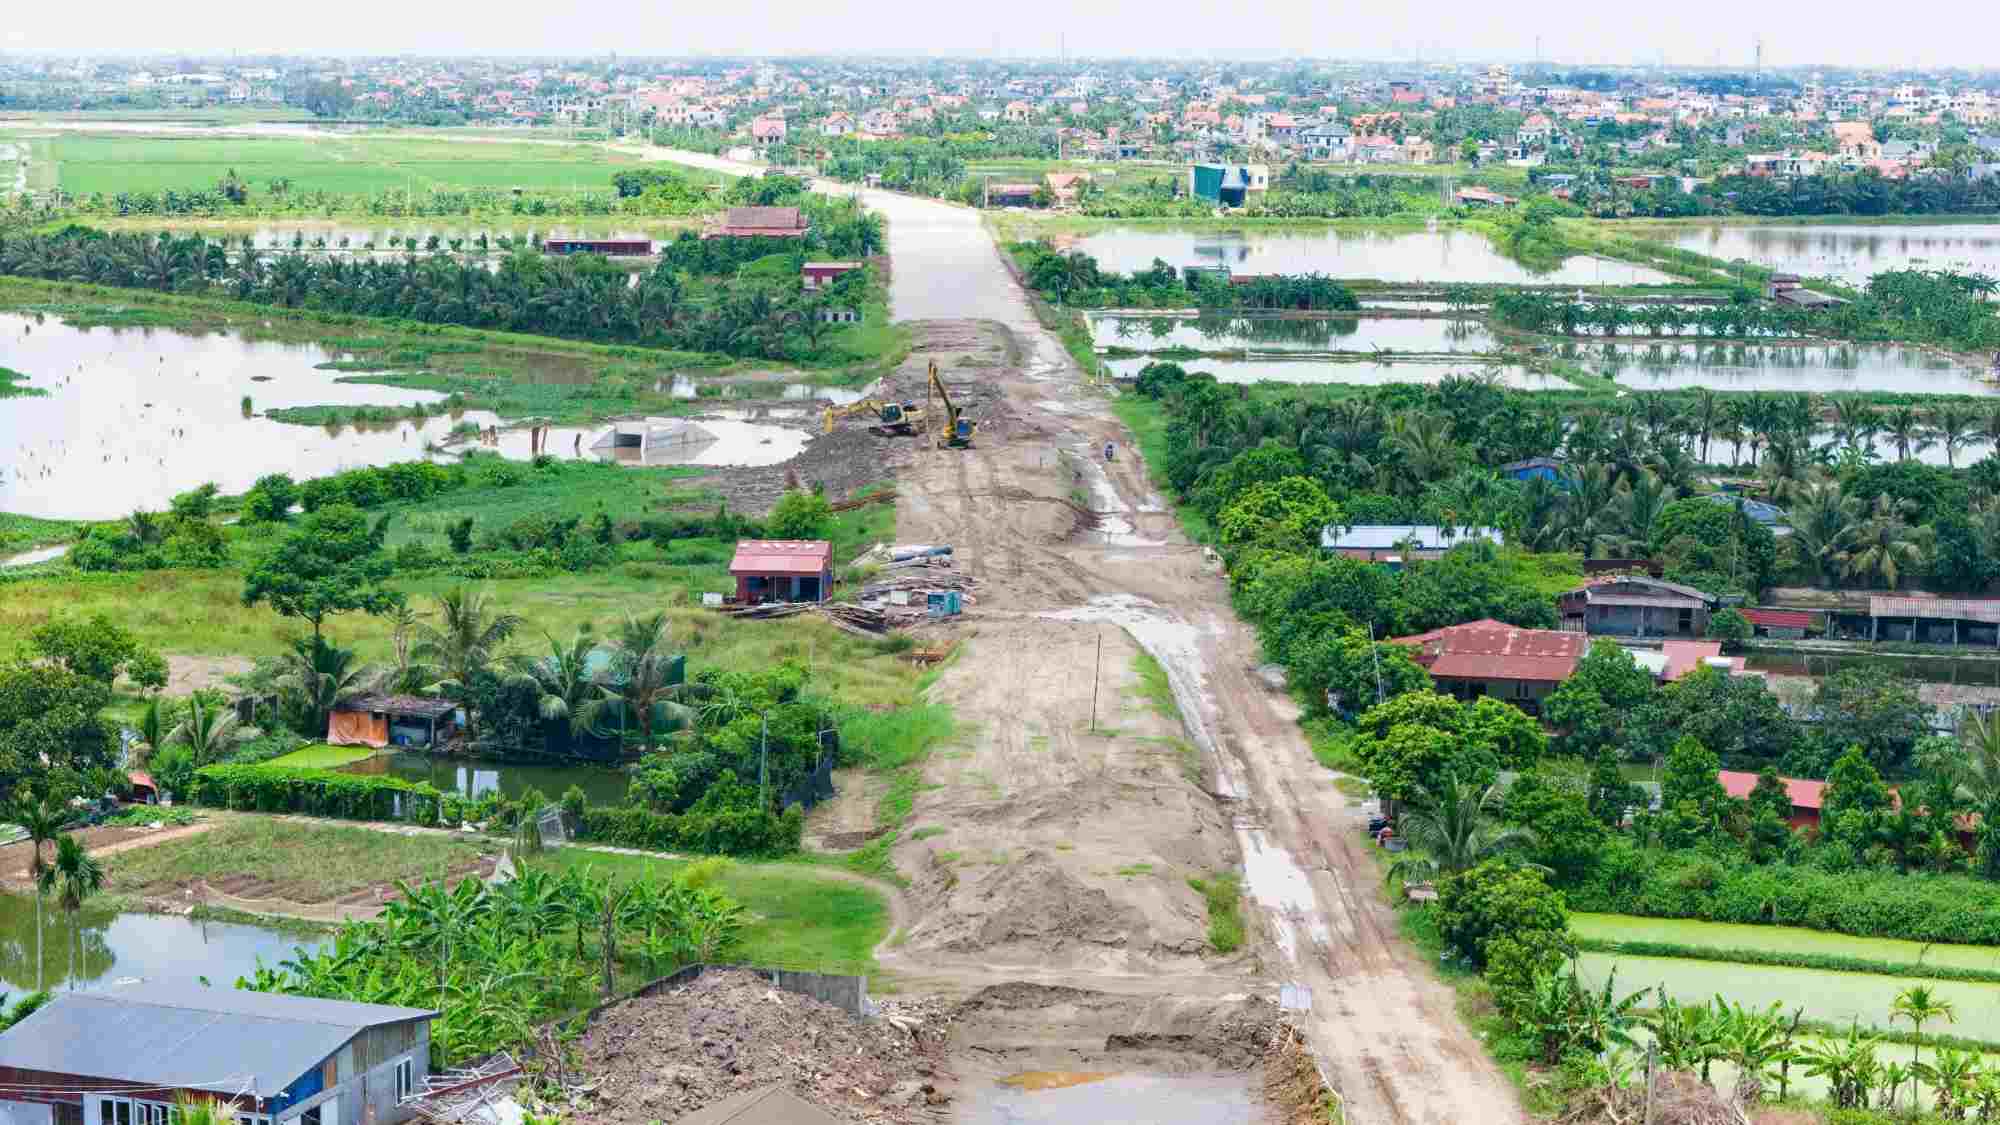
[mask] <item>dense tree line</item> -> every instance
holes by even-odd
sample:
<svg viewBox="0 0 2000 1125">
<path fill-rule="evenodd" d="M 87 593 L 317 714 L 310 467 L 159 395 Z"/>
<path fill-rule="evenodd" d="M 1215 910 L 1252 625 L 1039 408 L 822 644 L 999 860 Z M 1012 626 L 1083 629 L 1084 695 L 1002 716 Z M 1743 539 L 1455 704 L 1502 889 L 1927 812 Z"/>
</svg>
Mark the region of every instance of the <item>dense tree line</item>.
<svg viewBox="0 0 2000 1125">
<path fill-rule="evenodd" d="M 1060 252 L 1043 240 L 1010 244 L 1008 250 L 1020 265 L 1028 284 L 1052 302 L 1080 307 L 1186 307 L 1332 311 L 1357 310 L 1360 303 L 1351 290 L 1324 275 L 1262 275 L 1236 284 L 1222 271 L 1190 269 L 1184 273 L 1157 257 L 1149 269 L 1128 274 L 1101 270 L 1093 256 L 1080 252 Z"/>
<path fill-rule="evenodd" d="M 691 235 L 667 246 L 657 267 L 636 277 L 594 256 L 549 257 L 519 250 L 493 267 L 444 255 L 354 260 L 292 252 L 272 255 L 195 235 L 105 233 L 75 226 L 53 235 L 0 235 L 0 274 L 219 296 L 290 309 L 307 309 L 763 358 L 797 358 L 811 354 L 832 328 L 818 313 L 835 302 L 858 308 L 868 281 L 853 275 L 814 295 L 801 292 L 797 265 L 809 257 L 857 257 L 879 246 L 880 227 L 859 214 L 831 220 L 804 239 L 699 240 Z M 759 276 L 716 279 L 711 276 L 777 253 L 782 267 Z"/>
</svg>

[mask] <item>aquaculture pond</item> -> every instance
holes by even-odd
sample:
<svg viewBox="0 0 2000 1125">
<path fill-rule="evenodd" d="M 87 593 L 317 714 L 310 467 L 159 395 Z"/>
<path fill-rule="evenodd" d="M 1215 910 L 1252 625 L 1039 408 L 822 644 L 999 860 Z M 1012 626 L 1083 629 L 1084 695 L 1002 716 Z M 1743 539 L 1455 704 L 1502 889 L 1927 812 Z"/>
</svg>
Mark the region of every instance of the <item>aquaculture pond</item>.
<svg viewBox="0 0 2000 1125">
<path fill-rule="evenodd" d="M 1792 653 L 1753 651 L 1746 656 L 1746 670 L 1772 675 L 1822 678 L 1844 668 L 1859 668 L 1883 674 L 1891 674 L 1922 683 L 2000 688 L 2000 659 L 1960 658 L 1933 656 L 1891 656 L 1871 654 L 1813 653 Z"/>
<path fill-rule="evenodd" d="M 266 926 L 231 922 L 203 922 L 180 916 L 106 910 L 85 905 L 73 932 L 70 920 L 48 899 L 42 909 L 40 984 L 53 989 L 68 984 L 72 933 L 81 935 L 74 961 L 77 987 L 84 989 L 107 987 L 132 979 L 197 983 L 204 978 L 221 988 L 254 971 L 259 958 L 269 965 L 291 955 L 296 947 L 317 948 L 322 938 L 312 931 L 286 932 Z M 36 988 L 36 901 L 29 895 L 0 893 L 0 991 L 20 995 Z"/>
<path fill-rule="evenodd" d="M 1471 359 L 1455 362 L 1407 360 L 1399 361 L 1338 361 L 1278 358 L 1244 359 L 1197 358 L 1181 362 L 1188 371 L 1209 373 L 1222 383 L 1282 382 L 1312 384 L 1384 385 L 1394 383 L 1436 383 L 1451 375 L 1495 378 L 1501 385 L 1532 390 L 1570 389 L 1573 385 L 1559 377 L 1535 372 L 1518 365 L 1482 363 Z M 1106 365 L 1116 378 L 1135 378 L 1147 364 L 1159 361 L 1149 356 L 1108 360 Z"/>
<path fill-rule="evenodd" d="M 1705 1003 L 1718 993 L 1747 1007 L 1764 1008 L 1776 1001 L 1787 1010 L 1801 1006 L 1807 1018 L 1844 1026 L 1856 1020 L 1864 1027 L 1891 1028 L 1889 1013 L 1896 996 L 1920 978 L 1670 958 L 1588 952 L 1578 955 L 1578 965 L 1586 984 L 1600 987 L 1614 964 L 1620 993 L 1652 986 L 1665 986 L 1668 994 L 1684 1002 Z M 1926 984 L 1956 1007 L 1958 1022 L 1950 1028 L 1951 1034 L 1989 1042 L 2000 1042 L 2000 984 L 1947 980 L 1924 980 Z"/>
<path fill-rule="evenodd" d="M 1101 315 L 1090 318 L 1094 342 L 1100 348 L 1116 346 L 1139 350 L 1155 350 L 1178 347 L 1205 351 L 1302 352 L 1352 351 L 1369 352 L 1481 353 L 1495 351 L 1499 345 L 1483 323 L 1475 320 L 1428 317 L 1322 317 L 1209 315 L 1196 317 Z"/>
<path fill-rule="evenodd" d="M 592 804 L 615 804 L 625 800 L 631 776 L 624 768 L 585 764 L 528 764 L 485 759 L 433 756 L 420 753 L 389 752 L 341 767 L 343 772 L 392 776 L 414 782 L 428 782 L 443 792 L 474 798 L 497 792 L 514 799 L 533 787 L 554 800 L 573 785 L 582 789 Z"/>
<path fill-rule="evenodd" d="M 1952 270 L 2000 275 L 2000 224 L 1942 224 L 1860 223 L 1781 225 L 1715 223 L 1696 225 L 1620 227 L 1621 232 L 1649 238 L 1727 261 L 1744 260 L 1756 265 L 1813 278 L 1830 277 L 1861 287 L 1875 273 L 1901 269 Z"/>
<path fill-rule="evenodd" d="M 332 429 L 282 424 L 260 416 L 268 408 L 319 404 L 400 406 L 441 401 L 442 394 L 338 381 L 336 373 L 314 367 L 341 357 L 320 345 L 247 340 L 233 332 L 194 333 L 157 328 L 77 328 L 54 317 L 0 312 L 0 365 L 28 375 L 27 386 L 46 392 L 0 400 L 0 510 L 45 517 L 112 518 L 139 507 L 162 509 L 174 494 L 213 480 L 227 492 L 241 492 L 266 472 L 283 470 L 303 479 L 353 467 L 420 458 L 427 442 L 444 436 L 457 421 L 449 415 L 378 425 Z"/>
<path fill-rule="evenodd" d="M 1940 965 L 1956 968 L 2000 971 L 2000 947 L 1958 945 L 1862 937 L 1796 927 L 1736 924 L 1687 919 L 1663 919 L 1614 914 L 1571 913 L 1571 930 L 1580 938 L 1608 941 L 1668 943 L 1714 949 L 1736 949 L 1846 957 L 1898 964 Z"/>
<path fill-rule="evenodd" d="M 1984 380 L 1984 371 L 1918 347 L 1874 344 L 1819 344 L 1797 345 L 1743 342 L 1707 342 L 1613 343 L 1577 341 L 1553 345 L 1553 353 L 1637 390 L 1661 390 L 1700 387 L 1732 391 L 1831 392 L 1890 392 L 1963 395 L 1996 395 L 2000 388 Z"/>
<path fill-rule="evenodd" d="M 1126 273 L 1145 270 L 1158 258 L 1175 267 L 1224 267 L 1237 274 L 1321 274 L 1337 278 L 1370 279 L 1403 283 L 1493 283 L 1587 285 L 1670 283 L 1677 279 L 1650 268 L 1608 259 L 1579 256 L 1547 269 L 1532 268 L 1503 255 L 1484 234 L 1465 230 L 1364 230 L 1342 229 L 1204 230 L 1151 227 L 1116 227 L 1075 238 L 1069 245 L 1094 257 L 1101 269 Z"/>
</svg>

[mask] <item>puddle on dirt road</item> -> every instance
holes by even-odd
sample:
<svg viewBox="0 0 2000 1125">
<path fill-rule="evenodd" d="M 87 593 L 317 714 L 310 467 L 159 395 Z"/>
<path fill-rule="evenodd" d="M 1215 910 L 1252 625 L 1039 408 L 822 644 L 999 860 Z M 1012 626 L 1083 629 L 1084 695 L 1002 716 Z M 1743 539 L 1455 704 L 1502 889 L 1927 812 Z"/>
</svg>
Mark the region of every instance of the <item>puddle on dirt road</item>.
<svg viewBox="0 0 2000 1125">
<path fill-rule="evenodd" d="M 1655 269 L 1615 261 L 1578 255 L 1547 271 L 1530 268 L 1501 254 L 1482 233 L 1460 230 L 1414 231 L 1225 231 L 1115 227 L 1074 240 L 1073 247 L 1095 257 L 1101 269 L 1126 273 L 1149 269 L 1156 258 L 1175 266 L 1227 267 L 1234 274 L 1321 274 L 1337 278 L 1369 278 L 1397 282 L 1520 283 L 1616 285 L 1662 283 L 1674 280 Z"/>
<path fill-rule="evenodd" d="M 1272 843 L 1262 829 L 1239 823 L 1235 828 L 1242 857 L 1245 887 L 1253 900 L 1269 914 L 1276 942 L 1287 960 L 1296 963 L 1301 930 L 1311 945 L 1321 948 L 1331 941 L 1330 931 L 1320 911 L 1306 873 L 1287 850 Z"/>
<path fill-rule="evenodd" d="M 1025 1071 L 999 1079 L 1002 1085 L 1024 1090 L 1037 1091 L 1064 1088 L 1102 1080 L 1116 1076 L 1115 1072 L 1041 1071 Z"/>
<path fill-rule="evenodd" d="M 973 1084 L 960 1092 L 955 1120 L 961 1125 L 1076 1125 L 1087 1121 L 1096 1125 L 1238 1125 L 1264 1119 L 1245 1073 L 1220 1075 L 1171 1076 L 1126 1074 L 1084 1075 L 1080 1081 L 1050 1085 L 1013 1084 L 1012 1078 L 991 1084 Z M 1063 1074 L 1059 1072 L 1028 1072 L 1032 1074 Z"/>
</svg>

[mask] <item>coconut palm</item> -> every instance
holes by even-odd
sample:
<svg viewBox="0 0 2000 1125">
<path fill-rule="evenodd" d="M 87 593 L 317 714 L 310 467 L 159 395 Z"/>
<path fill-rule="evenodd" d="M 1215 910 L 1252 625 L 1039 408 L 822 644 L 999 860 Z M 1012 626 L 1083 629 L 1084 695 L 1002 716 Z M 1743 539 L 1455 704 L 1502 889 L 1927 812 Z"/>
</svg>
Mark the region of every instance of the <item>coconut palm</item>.
<svg viewBox="0 0 2000 1125">
<path fill-rule="evenodd" d="M 1877 497 L 1865 516 L 1852 532 L 1850 544 L 1842 556 L 1844 574 L 1849 578 L 1876 579 L 1892 590 L 1897 586 L 1907 569 L 1916 566 L 1924 555 L 1924 529 L 1911 527 L 1904 514 L 1911 507 L 1908 501 L 1896 501 L 1885 494 Z"/>
<path fill-rule="evenodd" d="M 538 711 L 545 720 L 567 719 L 572 735 L 583 733 L 599 708 L 592 706 L 611 697 L 591 669 L 591 657 L 597 648 L 597 641 L 590 624 L 580 625 L 567 646 L 545 633 L 550 653 L 541 659 L 515 653 L 506 660 L 515 680 L 534 685 L 538 691 Z"/>
<path fill-rule="evenodd" d="M 1932 432 L 1916 409 L 1907 405 L 1893 408 L 1884 416 L 1882 432 L 1897 449 L 1899 461 L 1909 459 L 1913 452 L 1920 454 L 1933 445 Z"/>
<path fill-rule="evenodd" d="M 420 624 L 415 632 L 419 640 L 413 650 L 414 658 L 433 664 L 442 675 L 428 689 L 457 698 L 466 708 L 469 732 L 477 730 L 472 695 L 478 677 L 488 672 L 503 656 L 502 647 L 524 621 L 518 615 L 498 612 L 489 605 L 488 594 L 457 586 L 435 597 L 437 624 Z"/>
<path fill-rule="evenodd" d="M 1712 388 L 1697 388 L 1685 418 L 1691 435 L 1699 441 L 1700 460 L 1707 464 L 1711 440 L 1715 436 L 1721 420 L 1721 398 Z"/>
<path fill-rule="evenodd" d="M 1933 411 L 1931 418 L 1932 432 L 1946 452 L 1948 468 L 1955 468 L 1956 453 L 1977 438 L 1980 419 L 1978 414 L 1971 406 L 1949 403 Z"/>
<path fill-rule="evenodd" d="M 388 616 L 392 629 L 392 642 L 396 665 L 386 672 L 386 678 L 395 691 L 417 691 L 429 677 L 429 668 L 413 659 L 412 654 L 416 639 L 416 628 L 429 615 L 414 608 L 405 601 L 397 603 Z"/>
<path fill-rule="evenodd" d="M 1405 476 L 1413 493 L 1429 482 L 1449 476 L 1459 463 L 1462 450 L 1450 437 L 1449 422 L 1441 417 L 1425 414 L 1398 414 L 1390 420 L 1389 442 L 1401 455 Z"/>
<path fill-rule="evenodd" d="M 187 745 L 196 767 L 215 763 L 241 736 L 238 715 L 225 705 L 205 705 L 199 693 L 189 696 L 187 716 L 166 735 L 165 745 Z"/>
<path fill-rule="evenodd" d="M 1941 1020 L 1947 1023 L 1955 1023 L 1955 1005 L 1929 985 L 1918 984 L 1908 987 L 1898 994 L 1891 1006 L 1890 1015 L 1892 1020 L 1906 1020 L 1912 1023 L 1914 1036 L 1912 1074 L 1912 1107 L 1917 1104 L 1917 1079 L 1915 1068 L 1920 1065 L 1921 1031 L 1925 1023 Z"/>
<path fill-rule="evenodd" d="M 44 886 L 43 877 L 49 866 L 46 856 L 46 845 L 57 838 L 66 820 L 63 806 L 45 793 L 39 797 L 23 796 L 8 811 L 7 816 L 27 833 L 31 847 L 28 872 L 36 890 L 36 990 L 43 989 L 43 954 L 42 950 Z"/>
<path fill-rule="evenodd" d="M 613 659 L 602 681 L 621 699 L 624 713 L 637 717 L 642 745 L 651 750 L 655 743 L 656 712 L 664 712 L 670 720 L 687 721 L 691 712 L 676 700 L 682 693 L 683 666 L 679 659 L 679 644 L 671 619 L 662 612 L 643 617 L 628 617 L 613 636 Z"/>
<path fill-rule="evenodd" d="M 1428 881 L 1439 876 L 1459 873 L 1502 851 L 1535 839 L 1527 829 L 1498 826 L 1497 813 L 1502 791 L 1498 785 L 1478 786 L 1449 775 L 1434 789 L 1418 784 L 1396 826 L 1408 847 L 1391 866 L 1386 877 L 1391 884 Z"/>
<path fill-rule="evenodd" d="M 70 920 L 69 983 L 72 992 L 75 987 L 75 956 L 81 940 L 80 913 L 83 903 L 102 888 L 105 878 L 104 870 L 100 862 L 86 852 L 75 836 L 65 835 L 59 839 L 53 864 L 44 870 L 37 883 L 38 893 L 56 892 L 58 904 Z"/>
<path fill-rule="evenodd" d="M 283 671 L 275 680 L 277 688 L 293 697 L 307 712 L 309 729 L 324 732 L 328 714 L 342 704 L 357 697 L 379 690 L 382 680 L 380 671 L 370 664 L 358 663 L 353 650 L 336 647 L 317 635 L 298 638 L 283 659 Z"/>
<path fill-rule="evenodd" d="M 1835 404 L 1833 430 L 1842 445 L 1850 449 L 1865 450 L 1872 447 L 1873 438 L 1880 430 L 1880 420 L 1873 406 L 1864 400 L 1855 398 L 1841 400 Z"/>
<path fill-rule="evenodd" d="M 1798 490 L 1788 514 L 1793 533 L 1784 541 L 1795 565 L 1810 572 L 1819 584 L 1834 585 L 1851 537 L 1862 520 L 1858 499 L 1844 495 L 1838 482 L 1825 480 L 1810 483 Z"/>
</svg>

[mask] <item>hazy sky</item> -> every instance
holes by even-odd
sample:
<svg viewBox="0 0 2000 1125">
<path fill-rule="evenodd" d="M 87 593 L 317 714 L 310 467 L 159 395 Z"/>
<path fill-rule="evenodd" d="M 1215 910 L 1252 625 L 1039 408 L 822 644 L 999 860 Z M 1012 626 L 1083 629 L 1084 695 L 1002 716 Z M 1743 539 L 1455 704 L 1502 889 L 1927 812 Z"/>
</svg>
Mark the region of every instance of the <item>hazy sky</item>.
<svg viewBox="0 0 2000 1125">
<path fill-rule="evenodd" d="M 1553 61 L 1749 65 L 1759 31 L 1770 65 L 2000 66 L 2000 5 L 1990 0 L 1948 0 L 1908 5 L 1903 19 L 1849 0 L 1689 0 L 1637 4 L 1615 0 L 1436 0 L 1426 4 L 1344 3 L 1233 4 L 1187 0 L 1006 0 L 1000 4 L 923 0 L 767 0 L 492 4 L 490 0 L 353 0 L 335 4 L 273 3 L 269 0 L 208 0 L 197 6 L 114 0 L 109 5 L 20 1 L 0 21 L 0 48 L 96 52 L 275 50 L 306 53 L 602 53 L 676 55 L 700 51 L 769 54 L 878 50 L 1053 55 L 1062 43 L 1071 54 L 1194 56 L 1231 51 L 1347 58 L 1530 59 L 1537 55 Z"/>
</svg>

